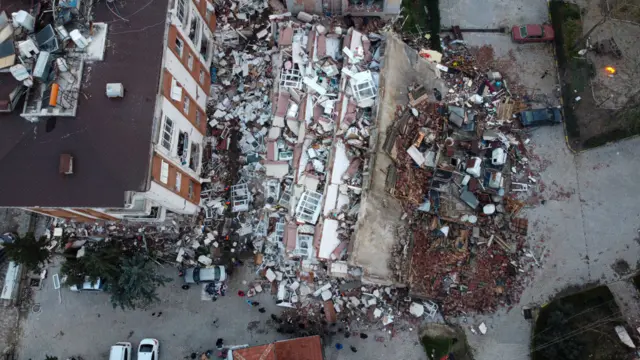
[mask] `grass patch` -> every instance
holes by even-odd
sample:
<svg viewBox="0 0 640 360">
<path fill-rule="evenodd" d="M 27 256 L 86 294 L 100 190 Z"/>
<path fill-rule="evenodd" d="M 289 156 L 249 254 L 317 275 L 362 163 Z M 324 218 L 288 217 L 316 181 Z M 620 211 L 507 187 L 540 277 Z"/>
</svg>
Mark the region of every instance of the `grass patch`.
<svg viewBox="0 0 640 360">
<path fill-rule="evenodd" d="M 453 339 L 444 337 L 432 337 L 424 336 L 421 340 L 423 346 L 428 356 L 433 359 L 439 359 L 448 354 L 452 349 L 453 343 Z"/>
<path fill-rule="evenodd" d="M 439 36 L 441 27 L 441 22 L 439 6 L 439 0 L 403 0 L 402 3 L 403 12 L 406 17 L 402 30 L 406 33 L 419 35 L 427 33 L 431 35 L 430 40 L 430 48 L 436 51 L 442 52 L 442 50 Z M 427 13 L 424 12 L 426 8 Z"/>
<path fill-rule="evenodd" d="M 555 35 L 556 54 L 563 82 L 562 91 L 563 98 L 565 127 L 570 138 L 575 139 L 580 137 L 580 132 L 578 122 L 572 105 L 575 97 L 580 95 L 585 89 L 588 84 L 589 76 L 594 73 L 593 65 L 589 64 L 586 60 L 576 59 L 578 49 L 573 46 L 582 35 L 582 23 L 580 15 L 580 8 L 576 4 L 559 1 L 552 1 L 548 4 Z"/>
<path fill-rule="evenodd" d="M 605 285 L 557 299 L 548 304 L 541 309 L 535 324 L 532 342 L 532 360 L 549 360 L 553 359 L 576 360 L 603 360 L 626 359 L 632 353 L 620 341 L 613 330 L 614 326 L 624 324 L 618 308 L 610 291 Z"/>
</svg>

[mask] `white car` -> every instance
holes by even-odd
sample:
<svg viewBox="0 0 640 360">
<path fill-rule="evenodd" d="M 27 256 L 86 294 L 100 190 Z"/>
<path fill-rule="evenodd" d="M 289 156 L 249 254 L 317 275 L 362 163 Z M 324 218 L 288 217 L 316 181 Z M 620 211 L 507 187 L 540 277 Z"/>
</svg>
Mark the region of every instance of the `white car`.
<svg viewBox="0 0 640 360">
<path fill-rule="evenodd" d="M 132 356 L 132 347 L 130 342 L 119 342 L 112 346 L 110 352 L 109 360 L 131 360 Z"/>
<path fill-rule="evenodd" d="M 159 343 L 157 339 L 147 338 L 141 341 L 138 348 L 138 353 L 137 360 L 158 360 Z"/>
</svg>

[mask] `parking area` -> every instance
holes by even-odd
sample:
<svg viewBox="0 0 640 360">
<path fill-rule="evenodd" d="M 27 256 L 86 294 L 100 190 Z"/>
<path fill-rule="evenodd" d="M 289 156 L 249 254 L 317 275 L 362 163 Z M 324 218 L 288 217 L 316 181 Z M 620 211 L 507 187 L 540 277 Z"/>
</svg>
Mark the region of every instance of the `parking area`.
<svg viewBox="0 0 640 360">
<path fill-rule="evenodd" d="M 40 308 L 29 312 L 23 321 L 19 359 L 39 359 L 48 354 L 64 358 L 71 356 L 82 356 L 85 360 L 107 358 L 111 346 L 119 341 L 130 341 L 135 347 L 144 338 L 150 337 L 160 340 L 160 355 L 162 359 L 180 359 L 189 358 L 191 353 L 215 349 L 216 338 L 223 338 L 225 345 L 240 344 L 259 345 L 295 336 L 277 332 L 270 315 L 280 313 L 281 308 L 275 305 L 275 298 L 268 292 L 250 299 L 261 303 L 257 308 L 246 303 L 247 298 L 237 296 L 237 290 L 246 288 L 241 281 L 254 279 L 253 271 L 249 265 L 237 269 L 229 280 L 227 294 L 216 301 L 203 301 L 201 288 L 195 287 L 185 291 L 181 289 L 182 282 L 174 268 L 163 269 L 161 273 L 174 279 L 167 287 L 159 289 L 160 302 L 150 308 L 126 312 L 112 307 L 106 293 L 74 293 L 65 288 L 59 292 L 53 288 L 51 276 L 59 271 L 53 265 L 49 270 L 49 277 L 43 284 L 42 288 L 34 291 L 34 303 Z M 366 329 L 361 330 L 369 334 L 368 340 L 353 336 L 347 338 L 336 328 L 336 335 L 327 334 L 325 344 L 325 358 L 330 359 L 367 359 L 402 354 L 403 359 L 423 359 L 424 352 L 418 341 L 417 329 L 397 333 L 392 341 L 376 342 L 373 337 L 378 334 L 388 339 L 392 335 Z M 343 344 L 344 350 L 336 350 L 335 343 Z M 352 352 L 349 346 L 355 346 L 358 352 Z M 263 307 L 267 310 L 261 314 L 258 309 Z"/>
</svg>

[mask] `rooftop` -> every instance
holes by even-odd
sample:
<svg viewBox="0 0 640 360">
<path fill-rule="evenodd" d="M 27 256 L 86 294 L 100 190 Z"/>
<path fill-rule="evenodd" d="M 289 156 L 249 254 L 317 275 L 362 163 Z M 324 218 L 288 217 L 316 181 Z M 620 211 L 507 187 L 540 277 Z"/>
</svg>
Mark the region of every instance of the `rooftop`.
<svg viewBox="0 0 640 360">
<path fill-rule="evenodd" d="M 0 179 L 0 206 L 123 207 L 126 191 L 145 191 L 149 174 L 152 129 L 156 95 L 158 91 L 168 0 L 155 1 L 152 5 L 146 0 L 129 0 L 116 5 L 119 15 L 127 21 L 117 17 L 101 2 L 94 4 L 94 22 L 107 23 L 108 31 L 103 61 L 85 63 L 75 117 L 43 118 L 33 124 L 20 116 L 21 103 L 12 114 L 0 114 L 0 167 L 5 173 Z M 73 174 L 64 176 L 59 173 L 59 159 L 62 154 L 73 155 L 74 169 Z M 105 96 L 106 83 L 123 83 L 125 90 L 124 98 L 110 99 Z M 3 4 L 6 13 L 29 9 L 29 4 L 14 0 Z M 36 24 L 36 32 L 47 24 Z"/>
<path fill-rule="evenodd" d="M 319 336 L 306 337 L 280 341 L 275 343 L 241 349 L 237 350 L 233 350 L 233 359 L 236 360 L 323 360 L 321 341 Z"/>
</svg>

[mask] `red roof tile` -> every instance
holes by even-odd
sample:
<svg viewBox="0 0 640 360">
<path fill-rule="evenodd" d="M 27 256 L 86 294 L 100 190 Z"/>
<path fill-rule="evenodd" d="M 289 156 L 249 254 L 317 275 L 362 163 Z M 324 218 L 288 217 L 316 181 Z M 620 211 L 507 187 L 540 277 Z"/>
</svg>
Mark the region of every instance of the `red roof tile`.
<svg viewBox="0 0 640 360">
<path fill-rule="evenodd" d="M 256 346 L 237 350 L 233 350 L 233 360 L 276 360 L 275 352 L 275 348 L 274 344 L 268 344 L 266 345 Z"/>
<path fill-rule="evenodd" d="M 276 360 L 323 360 L 321 341 L 319 336 L 310 336 L 312 337 L 306 337 L 276 342 L 275 345 Z"/>
</svg>

